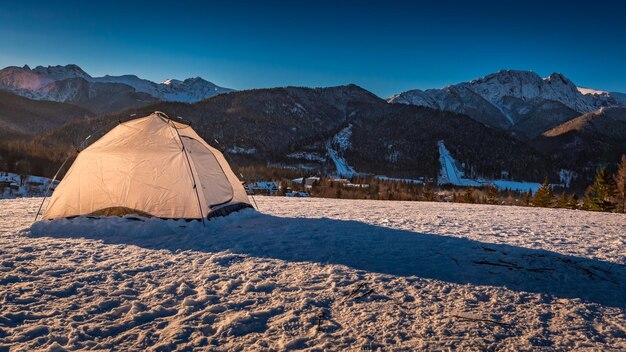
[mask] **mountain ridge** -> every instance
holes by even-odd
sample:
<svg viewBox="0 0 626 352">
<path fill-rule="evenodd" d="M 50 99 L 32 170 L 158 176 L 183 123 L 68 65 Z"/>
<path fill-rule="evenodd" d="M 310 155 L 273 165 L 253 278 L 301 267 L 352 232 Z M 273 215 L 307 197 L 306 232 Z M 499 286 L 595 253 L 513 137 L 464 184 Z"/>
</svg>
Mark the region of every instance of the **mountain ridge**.
<svg viewBox="0 0 626 352">
<path fill-rule="evenodd" d="M 549 160 L 523 142 L 512 140 L 503 132 L 483 125 L 464 115 L 422 107 L 391 104 L 355 84 L 322 88 L 285 87 L 248 90 L 219 95 L 193 104 L 174 102 L 162 102 L 92 119 L 72 122 L 43 135 L 40 141 L 46 145 L 65 144 L 69 146 L 79 144 L 83 138 L 102 128 L 102 134 L 119 122 L 147 115 L 155 111 L 162 111 L 173 117 L 181 116 L 192 123 L 192 127 L 207 141 L 231 156 L 236 165 L 252 166 L 257 165 L 287 168 L 298 167 L 308 172 L 328 174 L 341 174 L 336 160 L 344 160 L 348 168 L 358 173 L 379 174 L 401 177 L 420 177 L 435 178 L 438 170 L 437 141 L 443 139 L 452 153 L 479 174 L 491 177 L 500 175 L 503 169 L 519 180 L 542 180 L 546 174 L 556 174 L 556 169 Z M 342 148 L 334 148 L 333 143 L 348 127 L 350 131 Z M 510 158 L 510 154 L 519 155 L 517 159 Z"/>
<path fill-rule="evenodd" d="M 492 179 L 505 175 L 515 180 L 538 181 L 558 174 L 560 168 L 566 168 L 585 177 L 591 175 L 597 166 L 617 162 L 615 155 L 626 150 L 621 133 L 626 110 L 622 107 L 626 94 L 579 87 L 561 73 L 542 78 L 533 72 L 511 70 L 498 72 L 481 78 L 438 89 L 409 91 L 385 100 L 354 84 L 320 88 L 286 87 L 255 89 L 218 94 L 215 87 L 199 77 L 182 80 L 170 79 L 157 83 L 131 75 L 92 77 L 76 65 L 61 66 L 11 67 L 0 70 L 0 81 L 29 97 L 13 98 L 18 104 L 11 109 L 27 113 L 16 113 L 3 121 L 22 140 L 31 139 L 37 144 L 19 152 L 19 144 L 9 145 L 16 158 L 29 158 L 30 149 L 42 151 L 37 155 L 44 160 L 46 146 L 57 146 L 59 150 L 70 150 L 96 130 L 118 122 L 160 111 L 190 120 L 201 135 L 224 152 L 230 152 L 240 165 L 300 169 L 309 172 L 329 173 L 347 170 L 354 174 L 365 173 L 407 178 L 423 177 L 432 179 L 438 163 L 437 142 L 443 141 L 455 160 L 465 164 L 467 175 Z M 35 93 L 55 101 L 65 101 L 54 110 L 69 109 L 68 119 L 52 119 L 33 128 L 28 116 L 28 106 L 42 101 L 32 100 Z M 348 139 L 340 148 L 333 141 L 340 135 Z M 597 119 L 606 111 L 608 118 Z M 48 160 L 50 169 L 55 160 Z"/>
<path fill-rule="evenodd" d="M 544 78 L 531 71 L 511 70 L 500 70 L 500 71 L 469 81 L 447 86 L 441 89 L 411 90 L 397 94 L 387 99 L 388 102 L 423 106 L 466 114 L 489 126 L 517 133 L 529 138 L 538 137 L 544 130 L 526 127 L 528 121 L 543 116 L 559 116 L 543 127 L 548 129 L 581 115 L 595 111 L 603 107 L 626 105 L 623 93 L 614 93 L 579 87 L 561 73 L 553 73 Z M 538 110 L 552 110 L 549 114 Z"/>
<path fill-rule="evenodd" d="M 73 64 L 62 66 L 38 66 L 32 69 L 26 64 L 22 67 L 10 66 L 0 70 L 0 88 L 31 99 L 69 103 L 83 107 L 97 113 L 109 113 L 161 100 L 168 101 L 177 101 L 190 103 L 209 98 L 216 95 L 233 91 L 232 89 L 221 87 L 199 77 L 189 78 L 181 81 L 172 79 L 165 81 L 168 83 L 157 83 L 131 75 L 93 77 L 77 65 Z M 114 103 L 108 106 L 104 102 L 109 97 L 113 97 Z"/>
</svg>

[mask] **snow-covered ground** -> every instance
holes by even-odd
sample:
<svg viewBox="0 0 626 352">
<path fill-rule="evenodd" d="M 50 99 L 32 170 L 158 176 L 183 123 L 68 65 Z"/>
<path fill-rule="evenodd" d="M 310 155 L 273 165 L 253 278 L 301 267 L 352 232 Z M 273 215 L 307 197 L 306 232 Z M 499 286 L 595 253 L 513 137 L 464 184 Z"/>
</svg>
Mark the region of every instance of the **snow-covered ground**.
<svg viewBox="0 0 626 352">
<path fill-rule="evenodd" d="M 196 222 L 110 218 L 45 221 L 29 226 L 41 198 L 0 199 L 0 350 L 114 350 L 355 350 L 626 350 L 626 219 L 625 215 L 564 210 L 445 203 L 342 200 L 307 198 L 255 197 L 262 213 L 249 210 L 203 224 Z"/>
</svg>

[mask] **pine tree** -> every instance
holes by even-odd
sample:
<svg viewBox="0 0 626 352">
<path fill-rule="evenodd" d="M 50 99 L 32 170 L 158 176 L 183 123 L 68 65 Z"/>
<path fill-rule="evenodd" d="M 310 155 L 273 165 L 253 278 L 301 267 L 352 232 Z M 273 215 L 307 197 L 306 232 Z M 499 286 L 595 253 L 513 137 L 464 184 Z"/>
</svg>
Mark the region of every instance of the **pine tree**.
<svg viewBox="0 0 626 352">
<path fill-rule="evenodd" d="M 568 199 L 564 191 L 559 198 L 557 205 L 558 208 L 568 208 Z"/>
<path fill-rule="evenodd" d="M 472 191 L 470 188 L 467 188 L 465 193 L 464 196 L 464 202 L 467 203 L 475 203 L 475 200 L 473 196 Z"/>
<path fill-rule="evenodd" d="M 532 198 L 532 191 L 529 189 L 527 193 L 525 194 L 524 198 L 524 202 L 526 206 L 529 206 L 531 202 Z"/>
<path fill-rule="evenodd" d="M 610 211 L 614 208 L 614 204 L 612 203 L 610 198 L 614 193 L 609 174 L 606 168 L 602 167 L 598 169 L 598 170 L 593 184 L 589 186 L 585 192 L 583 203 L 584 210 L 599 211 Z"/>
<path fill-rule="evenodd" d="M 532 199 L 532 205 L 536 207 L 549 207 L 551 202 L 552 196 L 552 191 L 549 185 L 547 177 L 539 188 Z"/>
<path fill-rule="evenodd" d="M 493 185 L 489 185 L 487 189 L 486 199 L 486 203 L 491 204 L 496 204 L 498 203 L 499 195 L 498 189 Z"/>
<path fill-rule="evenodd" d="M 619 210 L 621 207 L 621 212 L 624 213 L 626 212 L 626 155 L 623 154 L 620 163 L 616 172 L 614 176 L 615 186 L 615 192 L 617 197 L 618 205 Z"/>
<path fill-rule="evenodd" d="M 434 192 L 430 186 L 429 185 L 425 185 L 423 190 L 423 194 L 424 200 L 428 201 L 432 201 L 435 200 L 434 193 Z"/>
<path fill-rule="evenodd" d="M 578 209 L 578 197 L 575 193 L 571 195 L 568 201 L 568 208 L 570 209 L 574 209 L 574 210 Z"/>
</svg>

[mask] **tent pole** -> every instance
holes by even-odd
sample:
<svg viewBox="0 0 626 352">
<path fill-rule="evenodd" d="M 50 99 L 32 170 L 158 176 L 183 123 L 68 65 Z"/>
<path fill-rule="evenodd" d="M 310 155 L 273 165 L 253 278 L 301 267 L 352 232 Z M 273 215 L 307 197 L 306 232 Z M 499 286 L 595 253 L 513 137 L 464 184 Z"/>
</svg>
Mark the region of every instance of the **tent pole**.
<svg viewBox="0 0 626 352">
<path fill-rule="evenodd" d="M 179 133 L 177 128 L 172 124 L 172 128 L 174 128 L 181 143 L 183 153 L 184 153 L 189 167 L 189 171 L 192 179 L 193 185 L 193 187 L 195 191 L 199 209 L 201 218 L 202 220 L 203 227 L 206 227 L 204 216 L 202 212 L 201 202 L 200 199 L 195 178 L 193 174 L 193 170 L 183 141 Z M 171 118 L 170 121 L 171 123 Z"/>
<path fill-rule="evenodd" d="M 39 207 L 34 220 L 33 223 L 36 222 L 39 215 L 47 197 L 52 185 L 58 176 L 58 175 L 69 159 L 71 158 L 72 154 L 71 154 L 67 156 L 67 157 L 63 162 L 62 164 L 53 177 L 53 178 L 47 188 L 45 194 L 44 192 L 44 197 Z"/>
<path fill-rule="evenodd" d="M 224 149 L 225 150 L 221 153 L 231 162 L 234 166 L 234 161 L 226 149 Z M 251 193 L 250 195 L 254 203 L 254 208 L 257 210 L 259 210 L 257 203 L 254 197 L 254 193 Z M 220 142 L 216 139 L 214 137 L 214 141 L 218 144 L 220 144 Z M 241 175 L 242 179 L 245 178 L 241 172 L 240 173 L 240 177 Z"/>
<path fill-rule="evenodd" d="M 35 219 L 32 223 L 36 222 L 39 215 L 47 197 L 52 185 L 58 176 L 60 172 L 72 155 L 70 154 L 63 162 L 60 167 L 55 174 L 51 182 L 47 188 L 42 201 L 36 214 Z M 76 150 L 77 154 L 81 152 L 79 149 L 83 147 L 85 142 L 91 138 L 94 135 L 99 132 L 106 127 L 110 126 L 112 123 L 116 122 L 121 125 L 121 120 L 109 122 L 98 129 L 94 132 L 89 135 L 81 142 Z M 130 115 L 133 116 L 134 114 Z"/>
</svg>

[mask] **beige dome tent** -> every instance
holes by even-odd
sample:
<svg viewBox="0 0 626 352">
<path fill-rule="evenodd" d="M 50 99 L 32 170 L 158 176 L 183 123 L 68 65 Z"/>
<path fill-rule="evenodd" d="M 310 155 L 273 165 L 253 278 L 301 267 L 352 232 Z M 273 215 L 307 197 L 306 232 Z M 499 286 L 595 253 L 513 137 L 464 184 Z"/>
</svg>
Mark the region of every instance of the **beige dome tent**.
<svg viewBox="0 0 626 352">
<path fill-rule="evenodd" d="M 210 146 L 188 125 L 171 120 L 164 113 L 156 112 L 149 116 L 121 123 L 80 153 L 71 167 L 52 195 L 44 215 L 44 219 L 50 219 L 85 215 L 104 216 L 133 214 L 163 218 L 204 219 L 227 214 L 251 206 L 243 186 L 231 169 L 221 152 Z"/>
</svg>

